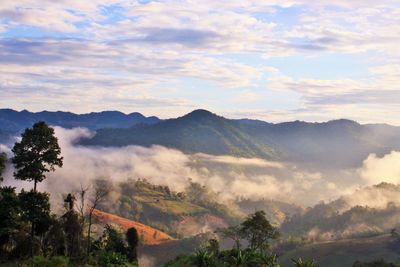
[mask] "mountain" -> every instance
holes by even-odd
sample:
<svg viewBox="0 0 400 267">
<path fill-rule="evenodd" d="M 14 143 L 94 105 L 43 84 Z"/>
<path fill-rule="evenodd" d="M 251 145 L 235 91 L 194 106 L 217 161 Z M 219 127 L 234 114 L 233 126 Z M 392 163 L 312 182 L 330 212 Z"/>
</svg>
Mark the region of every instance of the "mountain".
<svg viewBox="0 0 400 267">
<path fill-rule="evenodd" d="M 227 119 L 205 110 L 196 110 L 182 117 L 162 121 L 155 117 L 145 117 L 139 113 L 126 114 L 115 111 L 109 111 L 79 115 L 68 112 L 49 112 L 45 111 L 36 113 L 25 111 L 18 112 L 10 109 L 2 109 L 0 113 L 0 138 L 4 139 L 10 134 L 15 134 L 32 125 L 35 121 L 44 120 L 50 124 L 67 128 L 78 127 L 86 127 L 97 132 L 93 138 L 82 140 L 80 144 L 89 145 L 114 146 L 136 145 L 143 146 L 159 145 L 180 150 L 187 153 L 205 153 L 215 155 L 228 155 L 244 157 L 256 157 L 271 160 L 281 160 L 300 164 L 316 171 L 333 170 L 359 167 L 366 158 L 373 153 L 381 156 L 395 150 L 400 150 L 400 127 L 391 126 L 386 124 L 360 124 L 354 121 L 343 119 L 319 123 L 313 123 L 298 121 L 279 123 L 270 123 L 258 120 L 244 119 Z"/>
<path fill-rule="evenodd" d="M 216 155 L 230 155 L 246 157 L 257 157 L 271 159 L 277 158 L 276 152 L 266 145 L 255 141 L 252 137 L 242 130 L 240 124 L 232 120 L 226 119 L 210 112 L 205 110 L 196 110 L 184 116 L 176 119 L 169 119 L 153 125 L 140 125 L 125 129 L 100 129 L 92 139 L 83 140 L 81 144 L 88 145 L 117 146 L 133 145 L 150 146 L 155 144 L 177 149 L 190 153 L 204 153 Z"/>
<path fill-rule="evenodd" d="M 332 169 L 357 167 L 372 153 L 383 155 L 391 151 L 400 149 L 400 128 L 383 124 L 369 124 L 363 125 L 354 121 L 342 119 L 321 123 L 311 123 L 299 121 L 280 123 L 274 124 L 256 120 L 243 119 L 239 120 L 232 120 L 224 118 L 205 110 L 196 110 L 182 117 L 168 120 L 152 125 L 138 125 L 134 127 L 125 129 L 100 129 L 92 139 L 83 141 L 82 144 L 91 145 L 116 146 L 135 145 L 150 146 L 155 144 L 177 149 L 190 153 L 200 152 L 216 155 L 230 155 L 248 157 L 257 157 L 267 159 L 277 159 L 305 164 L 312 168 L 328 168 Z"/>
<path fill-rule="evenodd" d="M 258 142 L 266 145 L 280 152 L 281 159 L 326 168 L 350 168 L 357 167 L 372 153 L 383 155 L 392 151 L 400 149 L 400 127 L 396 127 L 382 124 L 370 124 L 362 125 L 354 121 L 341 119 L 322 123 L 311 123 L 299 121 L 281 123 L 275 124 L 262 123 L 252 124 L 242 124 L 242 130 Z"/>
<path fill-rule="evenodd" d="M 51 125 L 60 126 L 65 128 L 84 127 L 93 130 L 104 128 L 127 128 L 139 124 L 155 124 L 161 120 L 156 117 L 146 117 L 139 113 L 126 114 L 116 111 L 93 112 L 86 114 L 76 114 L 69 112 L 64 112 L 60 111 L 54 112 L 44 111 L 35 113 L 24 110 L 19 112 L 11 109 L 0 109 L 0 130 L 4 133 L 9 133 L 13 134 L 21 131 L 38 121 L 44 121 Z"/>
</svg>

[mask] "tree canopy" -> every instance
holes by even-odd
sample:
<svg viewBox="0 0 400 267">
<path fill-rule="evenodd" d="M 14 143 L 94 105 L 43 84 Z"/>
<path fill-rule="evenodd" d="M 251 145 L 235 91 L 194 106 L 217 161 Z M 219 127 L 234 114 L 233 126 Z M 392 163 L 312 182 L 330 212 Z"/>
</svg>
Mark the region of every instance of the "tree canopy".
<svg viewBox="0 0 400 267">
<path fill-rule="evenodd" d="M 250 214 L 246 219 L 241 225 L 241 232 L 244 238 L 248 240 L 251 248 L 254 249 L 264 249 L 268 247 L 268 243 L 270 239 L 275 239 L 279 237 L 279 233 L 277 229 L 269 223 L 265 216 L 266 215 L 264 211 L 257 211 L 253 214 Z"/>
<path fill-rule="evenodd" d="M 50 127 L 44 122 L 37 122 L 30 128 L 26 129 L 22 136 L 21 141 L 15 144 L 12 150 L 14 154 L 12 161 L 16 170 L 14 174 L 16 179 L 30 181 L 34 181 L 34 189 L 36 192 L 36 183 L 44 180 L 46 172 L 54 171 L 56 166 L 62 167 L 63 159 L 60 155 L 61 151 L 57 138 L 54 134 L 54 129 Z"/>
</svg>

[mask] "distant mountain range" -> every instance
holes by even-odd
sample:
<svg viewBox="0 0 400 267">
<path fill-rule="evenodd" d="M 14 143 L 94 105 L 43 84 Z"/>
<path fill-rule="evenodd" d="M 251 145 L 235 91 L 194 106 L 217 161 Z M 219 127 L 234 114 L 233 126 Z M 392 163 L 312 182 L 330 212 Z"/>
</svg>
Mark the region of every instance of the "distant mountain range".
<svg viewBox="0 0 400 267">
<path fill-rule="evenodd" d="M 326 168 L 343 168 L 360 166 L 363 160 L 371 153 L 382 155 L 391 151 L 400 149 L 400 127 L 383 124 L 360 124 L 354 121 L 341 119 L 322 123 L 311 123 L 299 121 L 280 123 L 275 124 L 256 120 L 245 119 L 237 120 L 227 119 L 205 110 L 196 110 L 184 116 L 175 119 L 161 120 L 155 117 L 145 117 L 139 113 L 124 114 L 116 111 L 109 111 L 79 115 L 67 112 L 45 112 L 33 113 L 26 111 L 19 112 L 4 108 L 0 113 L 0 137 L 10 133 L 17 133 L 30 126 L 36 121 L 43 120 L 52 125 L 58 125 L 66 128 L 79 127 L 86 127 L 97 132 L 93 138 L 81 140 L 82 145 L 118 146 L 133 145 L 147 146 L 160 145 L 181 150 L 187 153 L 205 153 L 215 155 L 228 155 L 246 157 L 257 157 L 270 160 L 281 160 L 290 161 Z"/>
<path fill-rule="evenodd" d="M 324 167 L 352 167 L 359 166 L 364 159 L 371 153 L 381 155 L 400 148 L 400 128 L 383 124 L 372 124 L 362 125 L 356 122 L 348 120 L 337 120 L 324 123 L 311 123 L 298 121 L 274 124 L 255 120 L 232 120 L 224 118 L 205 110 L 196 110 L 180 118 L 166 120 L 152 125 L 139 125 L 126 129 L 100 129 L 92 139 L 83 140 L 81 144 L 90 145 L 115 146 L 135 145 L 148 146 L 155 144 L 178 149 L 188 153 L 194 153 L 199 152 L 217 155 L 230 155 L 246 157 L 257 157 L 272 160 L 278 159 L 297 162 Z"/>
<path fill-rule="evenodd" d="M 16 133 L 28 127 L 31 127 L 36 121 L 45 121 L 49 124 L 66 128 L 83 127 L 93 130 L 104 128 L 128 128 L 138 124 L 155 124 L 161 120 L 156 117 L 146 117 L 141 114 L 136 112 L 134 113 L 126 114 L 116 111 L 93 112 L 86 114 L 76 114 L 69 112 L 64 112 L 60 111 L 54 112 L 44 111 L 35 113 L 24 110 L 19 112 L 11 109 L 0 109 L 0 130 L 4 133 Z"/>
<path fill-rule="evenodd" d="M 275 151 L 266 145 L 255 140 L 243 130 L 239 122 L 223 118 L 205 110 L 197 110 L 179 118 L 166 120 L 154 125 L 140 125 L 127 129 L 100 129 L 94 138 L 83 140 L 81 144 L 90 145 L 115 146 L 136 145 L 149 146 L 156 144 L 172 148 L 175 148 L 188 153 L 198 152 L 216 155 L 230 155 L 248 157 L 258 157 L 272 159 L 277 158 Z"/>
</svg>

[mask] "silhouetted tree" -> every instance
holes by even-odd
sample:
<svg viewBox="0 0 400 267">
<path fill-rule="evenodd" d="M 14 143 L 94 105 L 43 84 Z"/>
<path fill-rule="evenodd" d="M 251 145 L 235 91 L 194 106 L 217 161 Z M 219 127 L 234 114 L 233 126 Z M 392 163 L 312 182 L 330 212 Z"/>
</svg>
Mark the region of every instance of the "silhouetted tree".
<svg viewBox="0 0 400 267">
<path fill-rule="evenodd" d="M 22 190 L 18 196 L 21 209 L 22 213 L 22 218 L 27 221 L 31 222 L 31 226 L 32 225 L 36 227 L 31 227 L 31 257 L 34 253 L 34 238 L 35 234 L 40 235 L 47 231 L 51 224 L 50 209 L 49 194 L 46 193 L 36 192 L 34 190 L 26 191 Z"/>
<path fill-rule="evenodd" d="M 19 229 L 19 227 L 21 222 L 20 217 L 20 209 L 19 204 L 18 197 L 13 187 L 0 187 L 0 255 L 6 255 L 7 246 L 13 242 L 13 237 Z"/>
<path fill-rule="evenodd" d="M 54 129 L 50 127 L 44 122 L 39 122 L 34 124 L 32 128 L 26 129 L 22 136 L 21 141 L 15 144 L 12 150 L 14 154 L 12 161 L 16 170 L 14 174 L 15 178 L 21 180 L 34 182 L 34 192 L 36 192 L 37 183 L 42 181 L 46 178 L 45 173 L 52 171 L 54 171 L 56 166 L 62 167 L 63 159 L 60 155 L 61 154 L 61 150 L 58 144 L 58 140 L 54 135 Z"/>
<path fill-rule="evenodd" d="M 70 193 L 69 193 L 65 199 L 64 200 L 65 205 L 68 210 L 71 211 L 74 209 L 74 205 L 76 198 L 75 200 L 75 196 Z"/>
<path fill-rule="evenodd" d="M 265 211 L 256 211 L 255 213 L 248 216 L 244 222 L 242 222 L 240 231 L 241 231 L 243 238 L 247 239 L 250 245 L 250 248 L 255 250 L 260 249 L 264 249 L 268 248 L 268 243 L 270 239 L 276 239 L 279 237 L 279 233 L 277 229 L 271 225 L 265 216 Z"/>
<path fill-rule="evenodd" d="M 133 262 L 137 262 L 137 249 L 139 242 L 139 236 L 137 231 L 136 228 L 132 227 L 133 228 L 129 228 L 126 233 L 126 238 L 128 245 L 128 256 L 129 260 Z"/>
</svg>

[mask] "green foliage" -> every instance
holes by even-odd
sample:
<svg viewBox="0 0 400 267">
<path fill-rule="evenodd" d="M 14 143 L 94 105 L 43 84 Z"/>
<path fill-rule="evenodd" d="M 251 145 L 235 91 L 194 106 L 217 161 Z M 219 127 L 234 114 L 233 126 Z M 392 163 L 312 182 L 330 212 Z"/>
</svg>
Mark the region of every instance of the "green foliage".
<svg viewBox="0 0 400 267">
<path fill-rule="evenodd" d="M 33 260 L 31 262 L 33 266 L 34 267 L 68 267 L 69 265 L 69 259 L 66 257 L 60 256 L 56 256 L 48 258 L 40 256 L 35 256 Z"/>
<path fill-rule="evenodd" d="M 35 234 L 40 234 L 46 231 L 49 227 L 51 223 L 50 210 L 49 194 L 47 193 L 34 192 L 33 190 L 29 191 L 22 190 L 18 196 L 21 209 L 22 213 L 22 219 L 35 223 Z"/>
<path fill-rule="evenodd" d="M 43 254 L 50 257 L 60 255 L 68 255 L 67 250 L 68 243 L 66 239 L 66 234 L 64 230 L 65 225 L 63 220 L 59 220 L 54 216 L 52 216 L 51 225 L 48 230 L 45 234 L 42 242 L 43 246 Z"/>
<path fill-rule="evenodd" d="M 201 249 L 197 251 L 193 258 L 193 263 L 198 267 L 208 267 L 217 266 L 217 258 L 216 258 L 214 253 L 209 251 L 205 249 Z"/>
<path fill-rule="evenodd" d="M 102 235 L 99 240 L 97 247 L 103 250 L 110 252 L 114 252 L 122 254 L 126 254 L 126 247 L 124 241 L 124 239 L 122 233 L 110 225 L 106 225 Z"/>
<path fill-rule="evenodd" d="M 262 211 L 258 211 L 250 215 L 240 225 L 217 230 L 225 237 L 232 239 L 235 243 L 235 248 L 230 250 L 220 251 L 218 241 L 215 239 L 210 239 L 207 246 L 199 250 L 194 254 L 190 256 L 191 265 L 181 265 L 184 266 L 209 267 L 233 266 L 242 267 L 280 267 L 276 255 L 272 254 L 267 250 L 269 240 L 278 238 L 279 233 L 275 227 L 273 227 L 265 217 L 265 213 Z M 249 247 L 244 249 L 240 249 L 240 238 L 248 239 Z M 165 266 L 178 266 L 173 260 Z M 181 257 L 177 259 L 178 262 L 183 261 L 187 261 L 189 260 Z M 303 267 L 312 267 L 307 265 Z"/>
<path fill-rule="evenodd" d="M 94 261 L 88 263 L 89 266 L 108 267 L 135 267 L 138 265 L 135 263 L 131 263 L 126 256 L 120 253 L 112 251 L 107 251 L 101 250 L 94 253 Z"/>
<path fill-rule="evenodd" d="M 82 219 L 77 212 L 71 209 L 62 216 L 62 221 L 63 229 L 66 241 L 67 255 L 71 257 L 78 257 L 82 252 L 83 248 L 82 244 L 84 241 L 83 230 Z"/>
<path fill-rule="evenodd" d="M 61 167 L 63 158 L 59 156 L 61 154 L 61 150 L 58 144 L 58 140 L 54 135 L 54 129 L 48 127 L 45 122 L 39 122 L 34 124 L 32 128 L 26 129 L 22 136 L 21 141 L 15 144 L 12 150 L 14 154 L 12 161 L 15 167 L 16 171 L 14 174 L 15 178 L 21 180 L 34 181 L 36 189 L 36 183 L 44 180 L 46 172 L 54 171 L 55 167 L 57 166 Z"/>
<path fill-rule="evenodd" d="M 278 263 L 276 255 L 263 252 L 257 251 L 251 249 L 237 250 L 233 249 L 231 250 L 227 250 L 216 253 L 211 252 L 205 249 L 199 249 L 196 253 L 189 256 L 180 256 L 164 265 L 166 267 L 234 267 L 278 267 L 282 266 Z"/>
<path fill-rule="evenodd" d="M 0 187 L 0 255 L 4 255 L 12 248 L 11 244 L 15 241 L 15 236 L 19 230 L 21 223 L 19 201 L 18 197 L 13 187 Z"/>
</svg>

